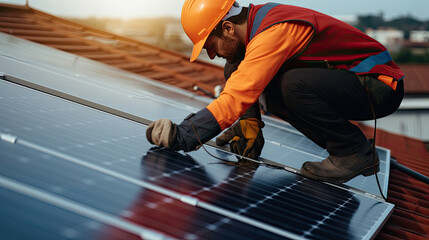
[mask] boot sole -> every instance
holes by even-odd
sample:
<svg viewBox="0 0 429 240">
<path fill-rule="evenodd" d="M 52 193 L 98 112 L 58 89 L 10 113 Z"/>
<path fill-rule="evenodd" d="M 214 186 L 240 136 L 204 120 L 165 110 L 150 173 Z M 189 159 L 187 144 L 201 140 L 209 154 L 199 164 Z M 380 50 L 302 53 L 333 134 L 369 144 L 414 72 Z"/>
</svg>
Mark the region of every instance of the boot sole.
<svg viewBox="0 0 429 240">
<path fill-rule="evenodd" d="M 318 176 L 306 171 L 305 169 L 301 169 L 301 171 L 300 171 L 302 175 L 311 179 L 324 181 L 337 184 L 341 184 L 350 180 L 359 175 L 362 175 L 366 177 L 375 174 L 379 172 L 379 165 L 380 161 L 379 161 L 374 165 L 372 165 L 363 169 L 352 175 L 347 177 L 341 178 L 330 178 Z"/>
</svg>

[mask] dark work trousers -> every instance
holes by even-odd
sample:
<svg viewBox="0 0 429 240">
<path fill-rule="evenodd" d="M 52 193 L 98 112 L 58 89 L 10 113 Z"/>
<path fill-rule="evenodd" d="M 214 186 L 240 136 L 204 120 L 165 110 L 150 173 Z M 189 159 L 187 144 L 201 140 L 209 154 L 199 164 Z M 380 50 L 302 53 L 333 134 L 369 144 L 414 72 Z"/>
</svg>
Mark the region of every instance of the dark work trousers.
<svg viewBox="0 0 429 240">
<path fill-rule="evenodd" d="M 367 91 L 365 86 L 362 82 L 354 73 L 344 70 L 335 70 L 320 68 L 298 68 L 285 71 L 280 71 L 269 84 L 264 91 L 269 112 L 285 120 L 322 148 L 326 148 L 329 153 L 335 156 L 346 156 L 358 152 L 367 146 L 369 142 L 360 129 L 349 120 L 369 120 L 373 118 Z M 399 81 L 395 91 L 385 84 L 374 78 L 366 77 L 369 82 L 369 90 L 376 117 L 381 118 L 394 112 L 399 106 L 403 98 L 404 91 L 403 80 Z M 372 88 L 375 83 L 378 87 Z"/>
</svg>

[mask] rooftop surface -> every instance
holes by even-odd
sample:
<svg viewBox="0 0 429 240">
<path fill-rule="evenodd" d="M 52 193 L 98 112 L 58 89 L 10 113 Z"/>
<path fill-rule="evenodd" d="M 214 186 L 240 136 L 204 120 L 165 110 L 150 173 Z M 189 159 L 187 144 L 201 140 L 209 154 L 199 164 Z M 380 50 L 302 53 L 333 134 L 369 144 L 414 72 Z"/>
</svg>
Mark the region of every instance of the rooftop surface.
<svg viewBox="0 0 429 240">
<path fill-rule="evenodd" d="M 198 85 L 206 89 L 212 89 L 217 85 L 223 85 L 223 72 L 222 68 L 202 62 L 188 63 L 188 57 L 126 38 L 97 30 L 71 22 L 30 8 L 0 4 L 0 31 L 11 35 L 97 61 L 141 76 L 190 91 L 194 85 Z M 419 181 L 395 169 L 391 169 L 388 185 L 388 202 L 395 204 L 394 211 L 377 236 L 378 239 L 427 239 L 429 235 L 429 191 L 428 184 Z M 389 149 L 392 157 L 402 164 L 429 177 L 429 169 L 426 163 L 429 158 L 429 154 L 423 142 L 402 136 L 378 130 L 376 144 L 381 147 Z M 428 67 L 417 65 L 405 65 L 400 67 L 405 71 L 407 81 L 406 90 L 408 94 L 429 92 L 429 87 L 425 78 Z M 190 92 L 188 101 L 192 102 L 197 98 L 200 104 L 188 103 L 194 108 L 202 107 L 208 101 L 203 98 L 199 98 Z M 362 125 L 361 128 L 371 137 L 373 129 Z M 174 96 L 164 97 L 166 101 L 174 101 Z M 182 116 L 177 116 L 176 122 L 181 120 Z M 176 92 L 179 90 L 169 89 L 169 91 Z M 128 109 L 131 113 L 138 110 Z M 72 86 L 64 86 L 65 89 Z"/>
</svg>

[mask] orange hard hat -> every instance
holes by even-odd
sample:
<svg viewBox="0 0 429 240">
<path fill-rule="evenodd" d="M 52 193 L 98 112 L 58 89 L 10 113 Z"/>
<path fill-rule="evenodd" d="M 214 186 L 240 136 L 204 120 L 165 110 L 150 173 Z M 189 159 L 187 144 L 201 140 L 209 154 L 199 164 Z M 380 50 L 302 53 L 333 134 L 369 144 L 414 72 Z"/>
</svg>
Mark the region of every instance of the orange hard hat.
<svg viewBox="0 0 429 240">
<path fill-rule="evenodd" d="M 181 21 L 184 31 L 194 44 L 192 54 L 190 60 L 192 62 L 197 58 L 201 51 L 209 35 L 212 31 L 228 12 L 234 4 L 235 0 L 186 0 L 183 6 L 181 16 Z"/>
</svg>

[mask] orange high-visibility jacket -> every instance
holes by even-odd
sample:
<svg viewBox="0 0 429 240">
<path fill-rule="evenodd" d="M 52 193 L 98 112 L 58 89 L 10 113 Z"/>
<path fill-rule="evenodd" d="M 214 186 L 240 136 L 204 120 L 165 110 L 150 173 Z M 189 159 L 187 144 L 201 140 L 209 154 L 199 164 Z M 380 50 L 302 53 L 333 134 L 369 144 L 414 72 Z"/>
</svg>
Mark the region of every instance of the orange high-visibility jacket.
<svg viewBox="0 0 429 240">
<path fill-rule="evenodd" d="M 352 71 L 359 75 L 371 73 L 386 75 L 398 80 L 403 79 L 403 73 L 393 61 L 383 45 L 352 26 L 327 15 L 309 9 L 288 5 L 271 3 L 262 5 L 249 5 L 246 45 L 246 55 L 236 72 L 231 75 L 221 96 L 206 108 L 214 115 L 222 130 L 230 126 L 253 104 L 276 73 L 284 63 L 286 68 L 319 66 L 324 63 L 335 69 L 344 69 Z"/>
</svg>

